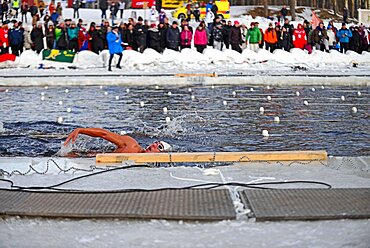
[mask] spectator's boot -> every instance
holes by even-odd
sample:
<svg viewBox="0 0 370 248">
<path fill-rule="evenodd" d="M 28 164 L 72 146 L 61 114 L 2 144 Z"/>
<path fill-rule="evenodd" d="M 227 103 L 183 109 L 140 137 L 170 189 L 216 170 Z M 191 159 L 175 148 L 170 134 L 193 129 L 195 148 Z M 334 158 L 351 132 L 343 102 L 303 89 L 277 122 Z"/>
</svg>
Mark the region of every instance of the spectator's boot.
<svg viewBox="0 0 370 248">
<path fill-rule="evenodd" d="M 123 68 L 118 64 L 117 63 L 116 68 L 121 69 Z"/>
<path fill-rule="evenodd" d="M 108 69 L 108 71 L 112 71 L 111 66 L 109 66 Z"/>
</svg>

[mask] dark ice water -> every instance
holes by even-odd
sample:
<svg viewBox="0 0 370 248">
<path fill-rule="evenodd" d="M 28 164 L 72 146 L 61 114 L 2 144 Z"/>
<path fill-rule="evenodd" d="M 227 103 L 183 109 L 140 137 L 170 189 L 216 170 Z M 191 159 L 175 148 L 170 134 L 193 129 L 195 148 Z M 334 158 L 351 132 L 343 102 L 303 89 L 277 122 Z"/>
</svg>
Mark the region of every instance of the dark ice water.
<svg viewBox="0 0 370 248">
<path fill-rule="evenodd" d="M 1 111 L 0 118 L 5 130 L 0 131 L 0 156 L 53 156 L 59 151 L 66 136 L 76 127 L 102 127 L 116 132 L 125 131 L 138 140 L 141 145 L 145 146 L 156 140 L 164 140 L 173 145 L 176 151 L 264 151 L 287 150 L 310 150 L 325 149 L 330 155 L 343 156 L 353 156 L 370 155 L 370 116 L 369 89 L 365 87 L 316 87 L 314 92 L 311 87 L 280 87 L 272 86 L 269 90 L 265 87 L 220 85 L 214 86 L 160 86 L 158 90 L 153 86 L 106 86 L 102 89 L 98 86 L 68 87 L 69 93 L 65 93 L 66 87 L 19 87 L 9 88 L 9 93 L 0 88 L 0 97 Z M 81 136 L 74 149 L 86 152 L 90 150 L 107 151 L 114 149 L 107 141 Z M 262 135 L 262 130 L 268 130 L 270 137 L 265 139 Z M 62 115 L 64 121 L 62 125 L 55 121 Z M 280 119 L 280 124 L 273 121 L 277 115 Z M 359 110 L 356 114 L 351 110 L 354 106 Z M 44 92 L 45 101 L 41 101 L 41 92 Z M 168 107 L 168 113 L 163 113 L 163 107 Z M 265 109 L 264 114 L 259 112 L 260 107 Z M 171 121 L 166 124 L 166 117 L 170 117 Z M 268 101 L 266 96 L 271 96 L 272 100 Z M 341 101 L 341 96 L 345 96 L 345 101 Z M 71 112 L 67 113 L 67 108 L 71 108 Z M 295 95 L 298 90 L 301 96 Z M 303 105 L 304 100 L 309 105 Z M 58 101 L 63 101 L 61 106 Z"/>
</svg>

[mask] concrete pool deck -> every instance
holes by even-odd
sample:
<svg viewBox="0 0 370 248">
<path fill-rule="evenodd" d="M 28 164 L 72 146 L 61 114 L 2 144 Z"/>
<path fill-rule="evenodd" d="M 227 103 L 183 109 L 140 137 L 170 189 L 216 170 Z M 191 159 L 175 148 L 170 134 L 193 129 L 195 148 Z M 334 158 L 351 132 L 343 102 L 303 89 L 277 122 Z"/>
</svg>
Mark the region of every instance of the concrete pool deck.
<svg viewBox="0 0 370 248">
<path fill-rule="evenodd" d="M 31 247 L 61 247 L 72 246 L 97 247 L 219 247 L 243 247 L 254 245 L 261 247 L 341 247 L 345 246 L 358 247 L 367 247 L 370 242 L 370 220 L 351 220 L 306 222 L 298 221 L 258 223 L 247 217 L 248 210 L 241 208 L 234 188 L 230 187 L 230 193 L 234 200 L 238 218 L 234 221 L 206 222 L 165 221 L 161 220 L 143 221 L 113 219 L 109 220 L 90 220 L 6 218 L 0 221 L 0 242 L 2 247 L 22 247 L 27 244 Z M 143 188 L 182 187 L 207 182 L 261 182 L 295 180 L 311 180 L 329 183 L 335 188 L 370 188 L 370 157 L 345 158 L 332 157 L 327 161 L 321 161 L 285 163 L 244 163 L 213 167 L 219 171 L 213 173 L 198 167 L 172 167 L 138 168 L 114 171 L 76 181 L 64 186 L 66 187 L 90 190 L 104 190 L 126 188 Z M 72 169 L 65 173 L 61 173 L 54 163 L 49 162 L 49 170 L 44 174 L 30 173 L 24 176 L 18 175 L 7 177 L 19 185 L 28 186 L 53 184 L 86 174 L 86 172 L 77 172 Z M 43 173 L 46 169 L 46 163 L 49 158 L 0 158 L 0 168 L 7 171 L 17 169 L 21 172 L 26 172 L 31 164 L 35 170 Z M 94 159 L 80 159 L 54 158 L 56 163 L 64 170 L 71 168 L 89 169 L 96 165 Z M 320 186 L 299 184 L 286 186 L 283 188 L 307 188 Z M 4 182 L 1 187 L 9 187 Z"/>
</svg>

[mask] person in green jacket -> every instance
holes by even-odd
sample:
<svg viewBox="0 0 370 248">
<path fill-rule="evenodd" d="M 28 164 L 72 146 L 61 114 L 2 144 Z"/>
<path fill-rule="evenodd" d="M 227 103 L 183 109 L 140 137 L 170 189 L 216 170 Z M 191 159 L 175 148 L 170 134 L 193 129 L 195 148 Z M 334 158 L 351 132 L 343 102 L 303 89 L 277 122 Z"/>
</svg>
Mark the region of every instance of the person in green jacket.
<svg viewBox="0 0 370 248">
<path fill-rule="evenodd" d="M 62 22 L 61 21 L 55 30 L 55 37 L 56 45 L 56 49 L 61 50 L 67 50 L 67 35 L 66 31 L 65 24 L 66 23 Z"/>
<path fill-rule="evenodd" d="M 259 48 L 259 45 L 262 41 L 262 35 L 258 27 L 257 28 L 253 22 L 252 21 L 251 26 L 247 33 L 246 40 L 246 42 L 247 46 L 249 41 L 249 47 L 252 51 L 257 52 L 258 52 Z"/>
</svg>

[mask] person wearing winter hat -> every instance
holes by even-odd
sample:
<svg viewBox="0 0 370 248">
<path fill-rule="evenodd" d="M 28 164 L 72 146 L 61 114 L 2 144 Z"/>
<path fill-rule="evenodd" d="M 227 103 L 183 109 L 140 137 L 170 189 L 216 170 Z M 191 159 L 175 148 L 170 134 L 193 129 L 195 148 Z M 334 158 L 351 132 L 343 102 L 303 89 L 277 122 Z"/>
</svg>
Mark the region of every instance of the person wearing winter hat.
<svg viewBox="0 0 370 248">
<path fill-rule="evenodd" d="M 352 36 L 352 32 L 346 27 L 346 23 L 344 21 L 342 24 L 342 28 L 338 31 L 336 35 L 339 40 L 340 46 L 340 51 L 341 53 L 345 53 L 349 48 L 349 43 L 350 39 Z"/>
<path fill-rule="evenodd" d="M 31 39 L 33 44 L 33 48 L 38 54 L 44 49 L 44 45 L 43 38 L 44 38 L 43 25 L 41 21 L 38 21 L 36 27 L 35 26 L 31 32 Z"/>
<path fill-rule="evenodd" d="M 68 146 L 69 143 L 75 143 L 77 138 L 79 134 L 83 134 L 92 137 L 98 137 L 106 140 L 116 145 L 116 149 L 112 152 L 117 153 L 157 153 L 166 152 L 170 151 L 172 147 L 167 143 L 163 141 L 157 141 L 148 146 L 146 149 L 142 148 L 136 140 L 128 135 L 120 135 L 101 128 L 77 128 L 69 135 L 64 143 L 64 146 Z M 67 154 L 70 156 L 76 156 L 76 154 Z"/>
<path fill-rule="evenodd" d="M 118 55 L 119 57 L 118 64 L 117 62 L 116 68 L 121 69 L 120 63 L 122 59 L 122 55 L 123 47 L 122 48 L 123 42 L 121 36 L 121 35 L 119 32 L 119 27 L 116 25 L 112 27 L 112 31 L 107 34 L 108 49 L 109 49 L 110 56 L 109 60 L 108 71 L 112 71 L 111 66 L 111 65 L 114 55 Z"/>
<path fill-rule="evenodd" d="M 230 29 L 230 42 L 232 49 L 233 50 L 238 51 L 236 52 L 242 53 L 242 50 L 240 46 L 243 42 L 241 32 L 240 25 L 239 21 L 234 21 L 234 27 L 233 25 Z"/>
</svg>

